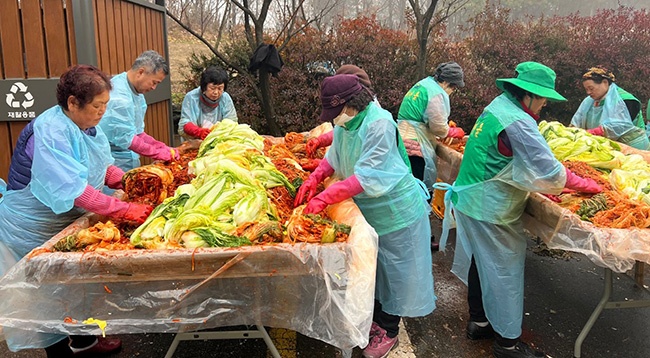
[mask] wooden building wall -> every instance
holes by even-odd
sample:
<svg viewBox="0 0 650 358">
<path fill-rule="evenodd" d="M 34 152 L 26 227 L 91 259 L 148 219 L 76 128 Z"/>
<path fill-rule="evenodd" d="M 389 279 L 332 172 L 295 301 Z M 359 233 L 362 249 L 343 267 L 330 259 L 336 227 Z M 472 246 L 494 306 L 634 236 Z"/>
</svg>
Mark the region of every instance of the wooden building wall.
<svg viewBox="0 0 650 358">
<path fill-rule="evenodd" d="M 76 55 L 74 29 L 71 10 L 70 0 L 21 0 L 19 5 L 19 0 L 3 0 L 0 12 L 0 79 L 55 78 L 60 76 L 71 65 L 77 62 Z M 29 121 L 0 121 L 0 177 L 6 179 L 13 148 L 20 132 Z"/>
<path fill-rule="evenodd" d="M 75 35 L 74 17 L 75 5 L 80 1 L 70 0 L 3 0 L 0 12 L 0 80 L 31 79 L 56 79 L 70 66 L 78 63 L 78 45 Z M 94 29 L 76 29 L 95 32 L 96 66 L 110 75 L 118 74 L 128 69 L 139 54 L 146 50 L 152 49 L 166 57 L 165 14 L 145 0 L 81 0 L 92 6 Z M 150 102 L 146 115 L 145 126 L 147 133 L 168 144 L 171 139 L 170 96 L 166 96 L 162 101 Z M 6 179 L 13 149 L 20 132 L 29 120 L 12 120 L 0 119 L 0 178 Z M 150 162 L 143 160 L 143 165 Z"/>
</svg>

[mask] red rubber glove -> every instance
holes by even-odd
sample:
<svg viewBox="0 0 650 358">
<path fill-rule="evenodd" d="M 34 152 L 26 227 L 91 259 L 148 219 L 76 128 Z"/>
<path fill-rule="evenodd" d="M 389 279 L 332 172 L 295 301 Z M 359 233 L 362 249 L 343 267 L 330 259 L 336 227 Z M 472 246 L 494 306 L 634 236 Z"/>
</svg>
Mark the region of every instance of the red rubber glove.
<svg viewBox="0 0 650 358">
<path fill-rule="evenodd" d="M 87 185 L 84 191 L 74 202 L 75 205 L 89 211 L 115 219 L 128 221 L 142 224 L 154 208 L 150 206 L 136 203 L 128 203 L 104 194 L 91 186 Z"/>
<path fill-rule="evenodd" d="M 593 194 L 601 192 L 602 190 L 601 186 L 594 181 L 593 179 L 589 178 L 583 178 L 566 169 L 566 174 L 567 178 L 565 188 L 573 189 L 580 192 Z"/>
<path fill-rule="evenodd" d="M 115 165 L 110 165 L 107 169 L 105 177 L 105 185 L 112 189 L 123 189 L 122 178 L 124 174 L 124 171 Z"/>
<path fill-rule="evenodd" d="M 212 131 L 208 128 L 202 128 L 200 129 L 199 138 L 202 140 L 206 138 L 211 132 Z"/>
<path fill-rule="evenodd" d="M 301 166 L 303 170 L 308 171 L 313 171 L 317 168 L 320 163 L 321 160 L 319 159 L 309 159 L 309 161 L 307 162 L 301 163 Z"/>
<path fill-rule="evenodd" d="M 317 189 L 318 184 L 322 182 L 326 178 L 334 173 L 334 169 L 330 165 L 326 159 L 322 159 L 319 164 L 315 171 L 303 182 L 299 189 L 294 201 L 294 207 L 301 205 L 305 198 L 305 194 L 307 196 L 306 200 L 310 201 L 315 194 Z"/>
<path fill-rule="evenodd" d="M 162 143 L 162 145 L 156 145 L 148 144 L 142 136 L 136 135 L 133 139 L 130 147 L 128 148 L 139 154 L 158 160 L 168 161 L 172 160 L 172 149 L 173 151 L 174 159 L 178 160 L 180 157 L 179 151 L 169 147 L 162 142 L 156 141 L 158 143 Z"/>
<path fill-rule="evenodd" d="M 604 135 L 604 131 L 602 126 L 601 126 L 594 128 L 585 130 L 587 131 L 587 132 L 593 135 L 602 136 Z"/>
<path fill-rule="evenodd" d="M 465 135 L 465 133 L 463 129 L 459 127 L 449 127 L 449 129 L 446 137 L 449 138 L 463 138 Z"/>
<path fill-rule="evenodd" d="M 356 176 L 353 175 L 344 180 L 333 184 L 309 201 L 302 214 L 308 214 L 312 213 L 315 214 L 320 212 L 328 206 L 352 197 L 364 191 Z"/>
<path fill-rule="evenodd" d="M 184 133 L 195 138 L 199 138 L 201 133 L 202 128 L 191 122 L 189 122 L 184 125 L 183 129 Z"/>
<path fill-rule="evenodd" d="M 322 134 L 318 137 L 308 140 L 306 146 L 306 150 L 308 157 L 312 158 L 318 149 L 317 148 L 330 146 L 333 141 L 333 131 L 331 131 L 326 133 Z"/>
</svg>

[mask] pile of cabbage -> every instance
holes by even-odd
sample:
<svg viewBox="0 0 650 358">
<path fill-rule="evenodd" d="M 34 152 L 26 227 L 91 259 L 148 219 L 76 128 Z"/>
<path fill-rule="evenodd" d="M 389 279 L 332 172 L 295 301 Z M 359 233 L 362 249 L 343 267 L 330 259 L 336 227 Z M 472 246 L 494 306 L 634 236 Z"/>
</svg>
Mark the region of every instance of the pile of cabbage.
<svg viewBox="0 0 650 358">
<path fill-rule="evenodd" d="M 620 145 L 615 142 L 603 137 L 593 135 L 580 128 L 566 127 L 562 124 L 554 121 L 550 122 L 542 121 L 538 124 L 540 132 L 544 137 L 557 159 L 561 161 L 582 161 L 597 169 L 601 170 L 604 174 L 609 173 L 609 180 L 613 187 L 627 195 L 633 200 L 642 201 L 650 205 L 650 164 L 641 156 L 637 154 L 622 154 Z"/>
<path fill-rule="evenodd" d="M 196 175 L 192 182 L 178 187 L 173 197 L 168 198 L 152 212 L 145 222 L 132 233 L 130 240 L 135 247 L 150 249 L 213 247 L 234 247 L 249 245 L 263 235 L 282 236 L 282 227 L 278 219 L 277 210 L 269 200 L 266 189 L 284 185 L 291 195 L 295 195 L 295 187 L 271 162 L 263 153 L 263 138 L 247 125 L 234 122 L 226 119 L 214 126 L 199 148 L 197 158 L 189 163 L 189 172 Z"/>
</svg>

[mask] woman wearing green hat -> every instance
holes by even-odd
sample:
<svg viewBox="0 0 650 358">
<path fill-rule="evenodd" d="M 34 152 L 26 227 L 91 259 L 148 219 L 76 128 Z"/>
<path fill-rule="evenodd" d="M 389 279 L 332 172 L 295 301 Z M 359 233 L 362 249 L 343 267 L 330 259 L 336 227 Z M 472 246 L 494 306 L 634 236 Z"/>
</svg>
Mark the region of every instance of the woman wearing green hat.
<svg viewBox="0 0 650 358">
<path fill-rule="evenodd" d="M 468 299 L 470 318 L 467 329 L 468 339 L 483 339 L 495 337 L 493 348 L 495 357 L 541 357 L 546 356 L 520 341 L 523 313 L 524 268 L 526 240 L 520 218 L 530 191 L 559 195 L 564 187 L 587 193 L 598 193 L 602 190 L 593 180 L 580 178 L 565 168 L 554 156 L 538 129 L 537 122 L 541 109 L 550 101 L 566 101 L 564 97 L 555 91 L 555 72 L 546 66 L 535 62 L 523 62 L 516 66 L 516 78 L 496 79 L 496 86 L 504 91 L 485 108 L 469 135 L 458 176 L 446 198 L 445 205 L 453 210 L 457 228 L 457 243 L 452 271 L 468 285 Z M 453 215 L 444 215 L 443 228 L 451 227 Z M 444 247 L 446 229 L 439 247 Z M 445 185 L 435 184 L 443 189 Z"/>
<path fill-rule="evenodd" d="M 573 126 L 585 129 L 592 134 L 606 137 L 642 150 L 649 150 L 650 144 L 645 129 L 645 124 L 641 110 L 641 102 L 631 94 L 615 84 L 615 75 L 603 67 L 591 67 L 582 77 L 582 83 L 588 96 L 583 101 L 574 115 L 571 122 Z"/>
</svg>

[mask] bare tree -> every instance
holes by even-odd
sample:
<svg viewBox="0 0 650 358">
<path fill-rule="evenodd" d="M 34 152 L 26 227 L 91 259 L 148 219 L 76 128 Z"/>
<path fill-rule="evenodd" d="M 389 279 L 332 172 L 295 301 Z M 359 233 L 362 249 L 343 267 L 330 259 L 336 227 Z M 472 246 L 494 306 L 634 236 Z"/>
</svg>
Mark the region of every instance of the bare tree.
<svg viewBox="0 0 650 358">
<path fill-rule="evenodd" d="M 417 74 L 418 78 L 423 78 L 426 74 L 429 38 L 433 29 L 465 6 L 471 0 L 447 0 L 442 2 L 440 11 L 436 12 L 436 8 L 439 2 L 438 0 L 429 0 L 428 5 L 420 3 L 420 0 L 408 0 L 412 10 L 415 24 L 416 37 L 418 45 L 417 64 Z"/>
<path fill-rule="evenodd" d="M 267 69 L 263 67 L 259 69 L 257 78 L 252 74 L 230 59 L 228 55 L 219 49 L 218 44 L 214 45 L 207 41 L 203 35 L 193 29 L 172 12 L 168 6 L 167 13 L 170 18 L 207 46 L 216 57 L 250 83 L 255 90 L 256 95 L 261 105 L 270 135 L 279 136 L 283 133 L 276 120 L 272 94 L 270 88 L 270 80 L 271 76 Z M 273 0 L 262 0 L 258 1 L 252 0 L 228 0 L 242 15 L 245 34 L 250 50 L 251 55 L 264 40 L 265 26 Z M 278 44 L 277 49 L 280 53 L 291 38 L 315 21 L 323 17 L 332 8 L 325 6 L 310 18 L 297 21 L 298 15 L 306 13 L 303 9 L 305 0 L 296 0 L 292 1 L 286 1 L 281 5 L 284 16 L 278 18 L 276 22 L 276 31 L 272 31 L 276 37 L 274 43 Z M 222 21 L 226 18 L 224 14 Z M 233 15 L 233 19 L 237 18 Z"/>
</svg>

